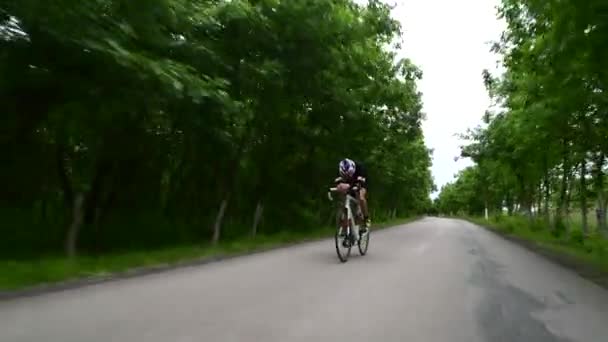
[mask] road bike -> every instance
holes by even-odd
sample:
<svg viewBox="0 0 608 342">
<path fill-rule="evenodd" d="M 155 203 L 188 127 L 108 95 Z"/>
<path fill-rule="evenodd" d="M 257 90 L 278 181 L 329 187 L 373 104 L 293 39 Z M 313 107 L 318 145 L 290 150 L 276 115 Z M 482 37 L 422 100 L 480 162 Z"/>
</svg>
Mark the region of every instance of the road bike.
<svg viewBox="0 0 608 342">
<path fill-rule="evenodd" d="M 340 204 L 337 209 L 336 216 L 336 221 L 337 229 L 335 235 L 335 245 L 339 260 L 346 263 L 350 255 L 352 246 L 356 243 L 358 247 L 361 256 L 367 253 L 369 242 L 370 228 L 368 227 L 365 233 L 362 234 L 355 234 L 355 228 L 357 233 L 359 233 L 364 221 L 359 201 L 353 194 L 358 194 L 359 186 L 354 186 L 345 194 L 341 194 L 340 199 Z M 329 188 L 328 197 L 331 202 L 335 199 L 331 194 L 337 192 L 337 187 Z M 346 250 L 341 253 L 341 246 Z M 355 239 L 356 235 L 360 235 L 358 240 Z"/>
</svg>

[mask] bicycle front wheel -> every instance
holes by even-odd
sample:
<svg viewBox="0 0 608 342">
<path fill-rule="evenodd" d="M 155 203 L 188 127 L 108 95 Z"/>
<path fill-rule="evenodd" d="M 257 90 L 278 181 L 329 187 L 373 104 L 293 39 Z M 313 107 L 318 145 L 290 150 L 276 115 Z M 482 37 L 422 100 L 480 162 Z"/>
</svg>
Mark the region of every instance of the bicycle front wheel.
<svg viewBox="0 0 608 342">
<path fill-rule="evenodd" d="M 347 261 L 349 257 L 351 252 L 352 244 L 350 240 L 350 230 L 349 232 L 347 221 L 343 219 L 343 214 L 337 216 L 337 228 L 335 236 L 335 246 L 336 250 L 339 260 L 343 263 Z"/>
<path fill-rule="evenodd" d="M 351 253 L 352 244 L 349 239 L 349 235 L 344 232 L 339 228 L 335 235 L 335 244 L 336 250 L 339 260 L 343 263 L 347 261 Z"/>
<path fill-rule="evenodd" d="M 360 238 L 358 242 L 358 248 L 361 256 L 366 255 L 368 248 L 370 236 L 370 228 L 368 228 L 366 232 L 360 236 Z"/>
</svg>

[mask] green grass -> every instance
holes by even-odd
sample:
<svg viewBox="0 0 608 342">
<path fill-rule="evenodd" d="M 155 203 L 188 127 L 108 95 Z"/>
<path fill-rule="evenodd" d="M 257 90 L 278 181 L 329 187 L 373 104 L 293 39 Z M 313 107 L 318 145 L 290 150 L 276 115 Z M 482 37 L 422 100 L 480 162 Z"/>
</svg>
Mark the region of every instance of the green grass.
<svg viewBox="0 0 608 342">
<path fill-rule="evenodd" d="M 608 275 L 608 240 L 595 234 L 585 237 L 577 224 L 570 226 L 569 230 L 557 236 L 541 221 L 534 221 L 530 222 L 527 218 L 515 216 L 511 217 L 503 216 L 498 219 L 491 217 L 489 222 L 482 218 L 468 218 L 468 220 L 498 232 L 505 235 L 510 236 L 532 242 L 537 246 L 546 250 L 572 258 L 582 264 L 591 266 L 597 270 Z"/>
<path fill-rule="evenodd" d="M 254 238 L 249 237 L 229 242 L 223 242 L 216 246 L 203 246 L 197 245 L 176 247 L 158 250 L 138 251 L 96 257 L 80 256 L 71 260 L 64 257 L 48 257 L 37 260 L 21 260 L 17 261 L 5 260 L 0 260 L 0 291 L 11 291 L 43 284 L 51 284 L 74 279 L 107 275 L 127 271 L 134 268 L 176 264 L 182 262 L 213 257 L 234 255 L 263 250 L 288 244 L 331 237 L 334 233 L 333 228 L 322 228 L 305 232 L 286 231 L 270 236 L 258 236 Z M 391 220 L 375 224 L 373 229 L 380 229 L 413 221 L 415 218 Z"/>
</svg>

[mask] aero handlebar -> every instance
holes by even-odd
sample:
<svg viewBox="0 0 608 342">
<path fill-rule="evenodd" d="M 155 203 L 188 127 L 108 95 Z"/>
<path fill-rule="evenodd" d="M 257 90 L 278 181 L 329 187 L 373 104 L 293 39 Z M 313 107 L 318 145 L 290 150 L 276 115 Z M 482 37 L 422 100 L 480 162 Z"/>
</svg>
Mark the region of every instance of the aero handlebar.
<svg viewBox="0 0 608 342">
<path fill-rule="evenodd" d="M 337 187 L 333 187 L 331 188 L 330 188 L 327 194 L 330 201 L 333 200 L 332 192 L 336 192 L 337 191 Z M 358 186 L 354 186 L 350 188 L 349 191 L 357 191 L 361 188 Z"/>
</svg>

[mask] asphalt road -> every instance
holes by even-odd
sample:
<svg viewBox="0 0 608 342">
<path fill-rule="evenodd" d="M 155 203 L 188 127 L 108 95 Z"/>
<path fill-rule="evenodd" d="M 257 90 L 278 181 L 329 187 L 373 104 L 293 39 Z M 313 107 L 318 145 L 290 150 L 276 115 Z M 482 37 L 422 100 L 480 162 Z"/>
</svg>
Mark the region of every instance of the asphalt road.
<svg viewBox="0 0 608 342">
<path fill-rule="evenodd" d="M 89 342 L 122 341 L 126 342 L 245 341 L 281 342 L 294 341 L 369 341 L 474 342 L 529 341 L 533 342 L 568 341 L 608 342 L 608 291 L 549 261 L 469 223 L 449 219 L 427 218 L 411 224 L 372 233 L 368 255 L 360 258 L 357 251 L 345 265 L 338 262 L 331 239 L 210 264 L 38 296 L 0 302 L 0 341 Z"/>
</svg>

